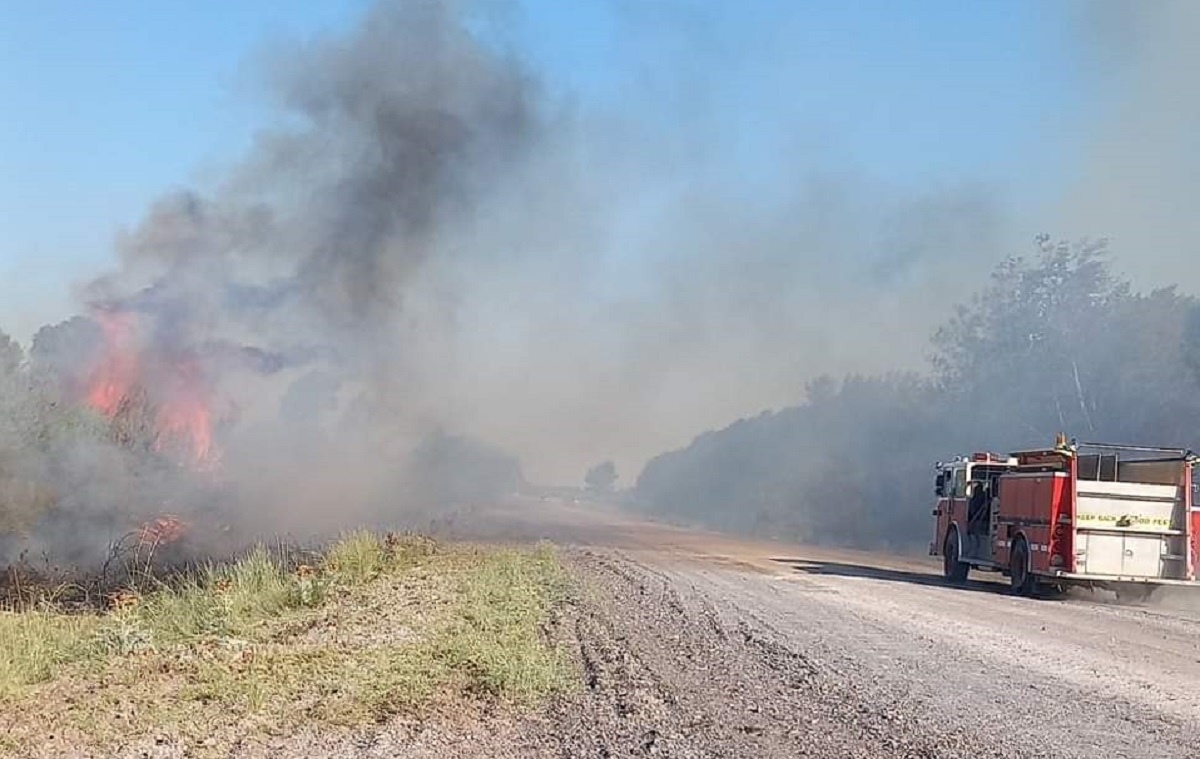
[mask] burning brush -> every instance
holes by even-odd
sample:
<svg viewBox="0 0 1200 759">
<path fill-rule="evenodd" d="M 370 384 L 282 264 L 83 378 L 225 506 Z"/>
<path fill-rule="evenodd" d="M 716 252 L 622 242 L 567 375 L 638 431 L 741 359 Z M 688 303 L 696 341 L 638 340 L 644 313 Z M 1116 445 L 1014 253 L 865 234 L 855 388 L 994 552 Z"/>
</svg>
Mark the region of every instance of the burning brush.
<svg viewBox="0 0 1200 759">
<path fill-rule="evenodd" d="M 138 547 L 151 547 L 173 543 L 181 538 L 190 526 L 177 515 L 169 514 L 164 514 L 151 521 L 142 524 L 138 531 Z"/>
<path fill-rule="evenodd" d="M 104 337 L 102 354 L 89 378 L 86 403 L 113 421 L 123 414 L 128 416 L 132 407 L 148 412 L 149 435 L 155 450 L 175 458 L 197 470 L 211 470 L 219 463 L 219 454 L 213 438 L 213 394 L 210 383 L 198 358 L 180 351 L 153 350 L 139 341 L 138 322 L 135 313 L 110 307 L 97 310 L 96 317 Z"/>
<path fill-rule="evenodd" d="M 94 316 L 102 337 L 99 356 L 86 376 L 83 401 L 110 421 L 112 433 L 120 444 L 155 452 L 192 472 L 211 474 L 219 469 L 221 454 L 214 435 L 215 386 L 207 365 L 196 351 L 156 338 L 155 315 L 111 304 L 94 306 Z M 139 525 L 129 536 L 134 552 L 152 557 L 161 549 L 178 544 L 191 527 L 179 514 L 165 512 Z"/>
</svg>

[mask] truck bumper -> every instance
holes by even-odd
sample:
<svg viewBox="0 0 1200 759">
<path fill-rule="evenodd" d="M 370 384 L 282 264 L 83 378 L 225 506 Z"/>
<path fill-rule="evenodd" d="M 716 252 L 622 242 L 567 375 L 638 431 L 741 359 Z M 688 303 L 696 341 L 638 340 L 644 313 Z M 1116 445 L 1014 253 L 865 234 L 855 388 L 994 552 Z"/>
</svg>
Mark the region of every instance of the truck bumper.
<svg viewBox="0 0 1200 759">
<path fill-rule="evenodd" d="M 1052 571 L 1035 573 L 1040 577 L 1082 583 L 1138 583 L 1138 584 L 1200 588 L 1200 581 L 1149 577 L 1131 577 L 1116 575 L 1105 575 Z"/>
</svg>

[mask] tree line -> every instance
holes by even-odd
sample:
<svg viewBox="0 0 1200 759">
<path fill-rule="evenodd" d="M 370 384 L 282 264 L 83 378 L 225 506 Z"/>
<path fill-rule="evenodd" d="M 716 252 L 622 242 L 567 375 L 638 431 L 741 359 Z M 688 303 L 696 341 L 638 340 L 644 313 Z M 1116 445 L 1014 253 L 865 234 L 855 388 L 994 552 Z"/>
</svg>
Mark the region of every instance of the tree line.
<svg viewBox="0 0 1200 759">
<path fill-rule="evenodd" d="M 738 421 L 724 429 L 703 433 L 684 449 L 666 453 L 650 461 L 639 476 L 632 496 L 642 509 L 724 528 L 823 543 L 908 550 L 924 548 L 930 538 L 933 465 L 937 460 L 978 450 L 1005 451 L 1051 443 L 1059 430 L 1083 440 L 1192 447 L 1200 433 L 1200 313 L 1196 299 L 1169 287 L 1142 294 L 1114 272 L 1105 242 L 1053 242 L 1042 236 L 1031 256 L 1011 258 L 998 266 L 983 289 L 963 304 L 933 336 L 929 366 L 925 372 L 817 379 L 806 386 L 803 404 Z"/>
</svg>

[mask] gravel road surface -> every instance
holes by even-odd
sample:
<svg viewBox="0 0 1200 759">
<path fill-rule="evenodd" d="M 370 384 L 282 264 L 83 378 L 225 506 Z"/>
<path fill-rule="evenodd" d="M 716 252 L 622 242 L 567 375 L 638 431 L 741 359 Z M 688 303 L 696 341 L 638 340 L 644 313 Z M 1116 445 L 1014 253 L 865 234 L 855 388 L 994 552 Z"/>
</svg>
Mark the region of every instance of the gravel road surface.
<svg viewBox="0 0 1200 759">
<path fill-rule="evenodd" d="M 635 705 L 621 719 L 582 718 L 592 735 L 573 756 L 648 756 L 638 737 L 651 734 L 658 756 L 967 757 L 1200 757 L 1200 621 L 1190 612 L 1118 607 L 1077 600 L 1047 602 L 1007 597 L 987 586 L 956 590 L 929 582 L 929 575 L 796 559 L 778 563 L 784 571 L 766 572 L 646 554 L 586 553 L 575 564 L 600 589 L 578 635 L 596 674 L 594 691 L 599 699 Z"/>
<path fill-rule="evenodd" d="M 1041 601 L 1009 596 L 1000 583 L 974 581 L 965 589 L 943 585 L 934 561 L 759 543 L 613 517 L 575 514 L 573 526 L 591 522 L 590 544 L 570 552 L 572 567 L 587 590 L 557 631 L 577 649 L 587 672 L 587 692 L 556 706 L 544 725 L 524 725 L 504 737 L 512 756 L 810 757 L 1200 757 L 1200 604 L 1186 595 L 1145 606 L 1118 606 L 1102 593 Z"/>
</svg>

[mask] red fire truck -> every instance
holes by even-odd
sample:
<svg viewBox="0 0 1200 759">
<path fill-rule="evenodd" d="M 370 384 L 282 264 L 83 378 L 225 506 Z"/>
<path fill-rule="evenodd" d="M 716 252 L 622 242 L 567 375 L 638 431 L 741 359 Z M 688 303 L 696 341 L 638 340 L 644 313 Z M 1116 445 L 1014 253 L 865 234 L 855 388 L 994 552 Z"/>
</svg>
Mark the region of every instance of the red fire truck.
<svg viewBox="0 0 1200 759">
<path fill-rule="evenodd" d="M 936 465 L 936 530 L 929 554 L 943 556 L 945 578 L 954 583 L 963 584 L 972 568 L 1008 575 L 1012 592 L 1022 595 L 1074 585 L 1108 589 L 1125 598 L 1142 599 L 1164 585 L 1200 585 L 1196 575 L 1200 559 L 1200 506 L 1194 505 L 1195 489 L 1193 470 L 1198 458 L 1189 450 L 1070 442 L 1061 434 L 1053 447 L 1007 454 L 978 453 Z"/>
</svg>

